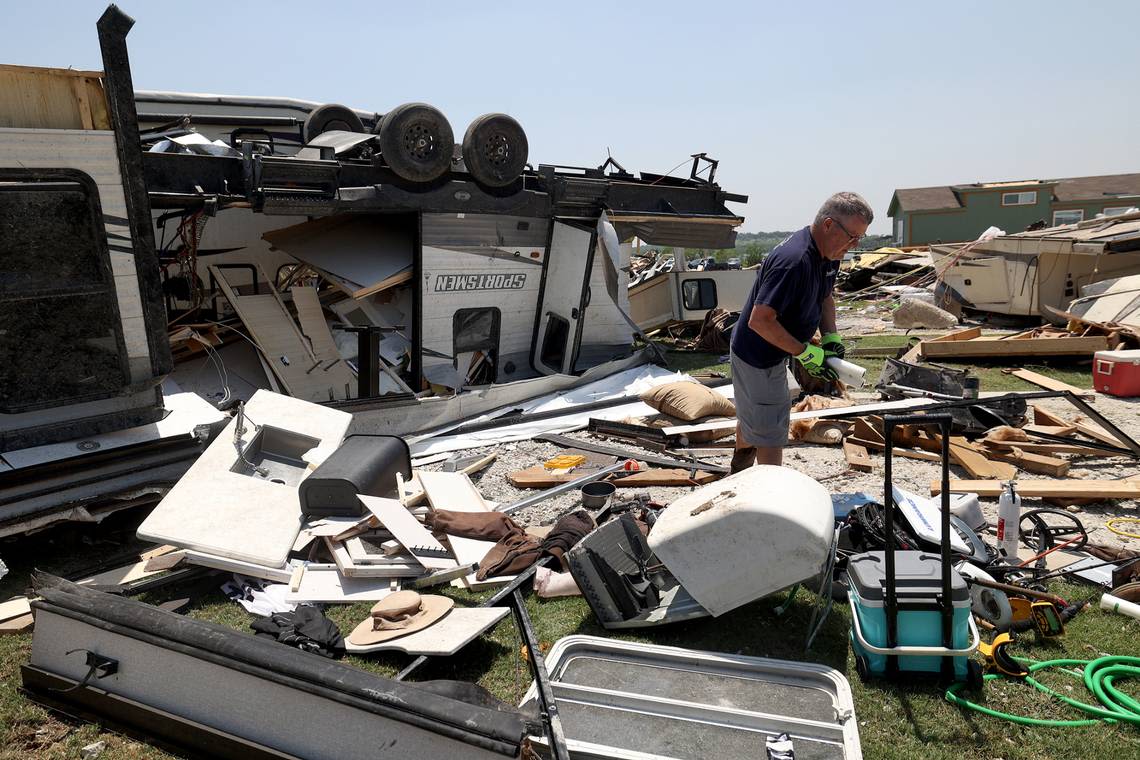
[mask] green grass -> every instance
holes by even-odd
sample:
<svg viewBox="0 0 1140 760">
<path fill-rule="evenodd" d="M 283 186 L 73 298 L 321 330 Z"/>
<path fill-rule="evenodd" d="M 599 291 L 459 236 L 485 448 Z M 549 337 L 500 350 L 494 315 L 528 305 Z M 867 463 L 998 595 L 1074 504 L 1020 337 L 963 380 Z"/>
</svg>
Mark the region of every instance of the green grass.
<svg viewBox="0 0 1140 760">
<path fill-rule="evenodd" d="M 772 610 L 783 599 L 761 600 L 721 617 L 638 632 L 604 631 L 582 599 L 527 600 L 538 638 L 544 646 L 576 633 L 722 652 L 820 662 L 846 673 L 853 691 L 864 755 L 869 758 L 924 758 L 952 760 L 976 757 L 1034 760 L 1059 757 L 1129 757 L 1140 753 L 1140 733 L 1133 728 L 1100 726 L 1078 729 L 1029 729 L 965 712 L 945 702 L 937 684 L 861 684 L 855 674 L 847 639 L 848 611 L 836 604 L 811 652 L 804 654 L 803 643 L 810 616 L 819 602 L 813 594 L 801 589 L 787 613 L 777 617 Z M 0 637 L 0 758 L 61 758 L 78 756 L 79 748 L 102 739 L 108 746 L 100 758 L 167 758 L 164 752 L 86 724 L 59 720 L 18 693 L 18 666 L 29 658 L 31 635 Z M 453 658 L 436 660 L 420 672 L 419 678 L 461 679 L 477 682 L 505 701 L 518 703 L 530 682 L 529 670 L 520 656 L 520 641 L 510 617 Z M 1091 659 L 1103 653 L 1140 655 L 1140 622 L 1089 608 L 1072 621 L 1065 636 L 1056 644 L 1039 644 L 1027 636 L 1015 653 L 1040 659 L 1063 657 Z M 142 597 L 151 604 L 189 594 L 195 599 L 186 614 L 246 631 L 252 618 L 221 595 L 214 582 L 196 589 L 174 588 Z M 983 702 L 996 709 L 1042 717 L 1071 717 L 1073 711 L 1050 703 L 1025 685 L 1002 682 L 988 686 Z M 43 554 L 44 537 L 31 537 L 19 552 L 5 551 L 16 577 L 26 579 L 33 562 L 56 570 L 98 557 L 99 547 L 85 546 L 61 562 Z M 390 677 L 410 661 L 410 657 L 387 655 L 364 658 L 347 657 L 345 663 Z M 368 604 L 329 607 L 329 615 L 346 631 L 367 614 Z M 1095 597 L 1092 587 L 1059 584 L 1052 590 L 1071 600 Z M 476 604 L 483 597 L 449 590 L 460 605 Z M 17 589 L 22 581 L 4 579 L 4 593 Z M 1073 680 L 1073 697 L 1082 698 L 1082 688 Z"/>
<path fill-rule="evenodd" d="M 1140 756 L 1140 730 L 1102 725 L 1076 729 L 1026 728 L 960 710 L 944 701 L 941 687 L 924 683 L 862 685 L 856 677 L 848 643 L 848 612 L 842 604 L 835 606 L 811 653 L 804 654 L 803 643 L 811 612 L 820 601 L 802 589 L 787 613 L 779 618 L 772 612 L 778 600 L 761 600 L 719 618 L 630 633 L 603 631 L 583 599 L 574 598 L 545 601 L 530 597 L 527 603 L 540 641 L 546 646 L 569 634 L 580 633 L 699 649 L 824 663 L 846 674 L 852 686 L 864 755 L 868 758 L 959 760 L 966 758 L 1003 758 L 1007 760 L 1044 760 L 1048 758 L 1120 758 Z M 86 724 L 60 720 L 27 699 L 19 690 L 19 666 L 30 658 L 31 634 L 0 637 L 0 760 L 78 757 L 81 747 L 101 740 L 107 742 L 101 760 L 170 757 L 167 753 Z M 12 572 L 0 582 L 0 599 L 22 592 L 34 567 L 75 577 L 99 562 L 137 552 L 141 545 L 131 538 L 138 516 L 115 516 L 101 525 L 68 527 L 1 544 L 0 551 Z M 432 661 L 417 677 L 471 680 L 480 684 L 505 701 L 517 704 L 530 682 L 529 670 L 519 654 L 521 643 L 510 617 L 454 657 Z M 1091 659 L 1104 654 L 1140 656 L 1140 621 L 1102 612 L 1093 605 L 1069 624 L 1066 635 L 1056 643 L 1043 644 L 1024 636 L 1014 653 L 1039 659 L 1063 657 Z M 217 591 L 217 578 L 204 585 L 171 588 L 140 597 L 150 603 L 190 596 L 189 616 L 222 624 L 247 632 L 252 617 Z M 1051 702 L 1025 685 L 1003 681 L 987 685 L 984 703 L 998 710 L 1042 717 L 1074 717 L 1075 711 Z M 410 657 L 387 655 L 364 658 L 346 657 L 345 663 L 390 677 L 411 661 Z M 729 372 L 716 355 L 670 352 L 671 367 L 682 371 L 711 370 Z M 329 607 L 329 615 L 346 632 L 367 615 L 368 604 Z M 1029 389 L 1028 385 L 988 367 L 979 372 L 984 390 Z M 1099 592 L 1088 586 L 1057 584 L 1049 589 L 1071 600 L 1096 598 Z M 1090 385 L 1087 371 L 1033 368 L 1084 388 Z M 1083 700 L 1083 685 L 1055 676 L 1050 681 Z M 462 605 L 473 605 L 486 596 L 447 590 Z M 858 345 L 891 345 L 899 336 L 870 336 Z M 875 378 L 882 360 L 872 358 L 866 365 Z M 1133 695 L 1140 694 L 1140 684 L 1126 685 Z"/>
</svg>

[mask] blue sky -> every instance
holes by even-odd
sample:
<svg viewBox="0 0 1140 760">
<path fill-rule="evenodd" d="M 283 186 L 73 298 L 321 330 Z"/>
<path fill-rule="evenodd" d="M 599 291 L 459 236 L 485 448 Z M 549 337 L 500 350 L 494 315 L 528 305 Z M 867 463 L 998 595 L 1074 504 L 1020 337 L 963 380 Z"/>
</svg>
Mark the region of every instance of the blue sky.
<svg viewBox="0 0 1140 760">
<path fill-rule="evenodd" d="M 722 162 L 717 177 L 727 190 L 749 194 L 744 231 L 792 229 L 808 222 L 823 198 L 840 188 L 863 192 L 878 214 L 871 230 L 888 231 L 887 206 L 894 187 L 1140 171 L 1137 143 L 1140 3 L 981 2 L 745 3 L 723 2 L 375 2 L 167 2 L 124 0 L 119 5 L 137 21 L 128 39 L 136 88 L 290 96 L 380 111 L 407 101 L 427 101 L 444 110 L 458 136 L 479 113 L 504 110 L 519 119 L 529 135 L 531 162 L 598 166 L 608 151 L 629 170 L 665 171 L 703 150 Z M 7 2 L 0 62 L 96 69 L 101 67 L 94 25 L 106 4 L 95 0 Z"/>
</svg>

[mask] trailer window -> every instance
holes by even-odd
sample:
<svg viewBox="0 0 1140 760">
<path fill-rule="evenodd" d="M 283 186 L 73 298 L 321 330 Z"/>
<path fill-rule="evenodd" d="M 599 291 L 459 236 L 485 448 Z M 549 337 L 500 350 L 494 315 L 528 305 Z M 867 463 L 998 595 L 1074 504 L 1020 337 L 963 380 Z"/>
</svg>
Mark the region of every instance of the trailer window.
<svg viewBox="0 0 1140 760">
<path fill-rule="evenodd" d="M 475 353 L 467 367 L 457 366 L 458 371 L 466 378 L 466 384 L 475 385 L 494 382 L 496 375 L 495 368 L 497 364 L 500 336 L 501 312 L 497 307 L 460 309 L 456 311 L 453 318 L 453 337 L 454 353 L 457 358 L 462 354 Z"/>
<path fill-rule="evenodd" d="M 31 173 L 0 172 L 0 309 L 0 412 L 26 411 L 55 404 L 93 399 L 115 394 L 128 382 L 116 293 L 96 189 L 88 177 L 81 180 L 62 179 L 63 175 L 37 176 Z"/>
<path fill-rule="evenodd" d="M 717 307 L 717 291 L 715 282 L 711 278 L 690 279 L 682 282 L 682 298 L 685 309 L 690 310 L 707 310 Z"/>
</svg>

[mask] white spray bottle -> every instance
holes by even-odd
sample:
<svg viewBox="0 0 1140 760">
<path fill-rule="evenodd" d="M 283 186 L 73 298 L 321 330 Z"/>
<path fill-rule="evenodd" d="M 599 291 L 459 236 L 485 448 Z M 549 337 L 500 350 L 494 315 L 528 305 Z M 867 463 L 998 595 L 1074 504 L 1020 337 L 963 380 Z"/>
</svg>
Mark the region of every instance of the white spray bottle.
<svg viewBox="0 0 1140 760">
<path fill-rule="evenodd" d="M 1015 481 L 1011 480 L 1005 484 L 999 499 L 998 508 L 997 541 L 1002 554 L 1012 562 L 1016 562 L 1019 539 L 1019 528 L 1021 505 L 1021 498 L 1015 489 Z"/>
</svg>

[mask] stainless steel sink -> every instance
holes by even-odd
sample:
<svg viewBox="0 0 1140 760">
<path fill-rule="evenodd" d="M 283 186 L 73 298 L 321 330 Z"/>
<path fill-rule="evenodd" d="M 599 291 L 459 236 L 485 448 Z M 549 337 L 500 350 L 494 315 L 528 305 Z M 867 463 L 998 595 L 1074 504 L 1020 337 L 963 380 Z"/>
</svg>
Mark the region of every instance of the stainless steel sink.
<svg viewBox="0 0 1140 760">
<path fill-rule="evenodd" d="M 236 473 L 279 484 L 297 487 L 305 475 L 308 464 L 303 459 L 304 454 L 321 443 L 319 439 L 274 426 L 263 425 L 238 457 L 230 470 Z"/>
</svg>

